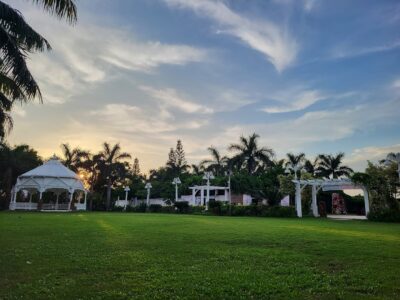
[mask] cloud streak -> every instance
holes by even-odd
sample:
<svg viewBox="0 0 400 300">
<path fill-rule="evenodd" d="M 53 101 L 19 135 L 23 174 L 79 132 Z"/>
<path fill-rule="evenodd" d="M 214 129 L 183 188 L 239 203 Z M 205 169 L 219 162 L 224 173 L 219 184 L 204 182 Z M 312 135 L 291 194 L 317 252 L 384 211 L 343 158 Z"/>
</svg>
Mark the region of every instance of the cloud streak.
<svg viewBox="0 0 400 300">
<path fill-rule="evenodd" d="M 298 45 L 296 41 L 290 34 L 285 26 L 280 25 L 264 20 L 254 20 L 240 15 L 232 10 L 221 1 L 216 1 L 204 0 L 200 1 L 194 0 L 163 0 L 171 7 L 189 9 L 193 11 L 200 16 L 209 18 L 221 26 L 221 30 L 217 32 L 234 36 L 253 49 L 263 54 L 269 62 L 273 64 L 277 71 L 280 72 L 289 67 L 295 61 L 298 50 Z"/>
</svg>

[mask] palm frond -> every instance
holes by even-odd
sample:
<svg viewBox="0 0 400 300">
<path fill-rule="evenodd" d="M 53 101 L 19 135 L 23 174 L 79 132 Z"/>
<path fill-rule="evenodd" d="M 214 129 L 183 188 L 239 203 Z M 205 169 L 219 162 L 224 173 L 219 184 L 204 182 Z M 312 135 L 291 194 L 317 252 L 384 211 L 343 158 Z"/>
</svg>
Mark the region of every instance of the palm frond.
<svg viewBox="0 0 400 300">
<path fill-rule="evenodd" d="M 67 21 L 73 24 L 77 21 L 77 10 L 76 6 L 72 0 L 31 0 L 34 2 L 39 5 L 43 7 L 44 9 L 45 10 L 61 19 L 65 18 Z"/>
</svg>

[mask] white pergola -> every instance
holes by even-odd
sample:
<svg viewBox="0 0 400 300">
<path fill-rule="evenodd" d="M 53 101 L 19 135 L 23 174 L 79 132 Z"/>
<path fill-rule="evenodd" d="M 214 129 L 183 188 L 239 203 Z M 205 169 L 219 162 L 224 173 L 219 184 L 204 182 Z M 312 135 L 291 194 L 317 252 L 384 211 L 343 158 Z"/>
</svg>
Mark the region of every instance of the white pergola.
<svg viewBox="0 0 400 300">
<path fill-rule="evenodd" d="M 203 205 L 207 206 L 210 199 L 229 202 L 229 187 L 221 186 L 209 186 L 207 185 L 197 186 L 198 185 L 191 187 L 188 188 L 192 190 L 192 197 L 191 202 L 190 204 L 194 206 Z M 224 195 L 222 199 L 221 198 L 216 196 L 215 193 L 220 190 L 224 190 Z M 200 198 L 196 197 L 196 195 L 200 190 Z M 210 191 L 214 191 L 214 195 L 211 195 Z"/>
<path fill-rule="evenodd" d="M 19 176 L 15 185 L 13 188 L 9 210 L 55 210 L 70 211 L 73 207 L 73 196 L 76 191 L 80 191 L 84 193 L 84 202 L 80 204 L 81 198 L 78 198 L 78 203 L 75 204 L 77 210 L 86 210 L 86 202 L 87 192 L 85 189 L 83 184 L 78 175 L 66 167 L 54 156 L 42 165 Z M 42 197 L 44 192 L 53 192 L 56 196 L 55 203 L 43 203 Z M 19 191 L 25 191 L 29 197 L 29 202 L 25 201 L 21 202 L 17 200 L 17 195 Z M 68 198 L 68 203 L 59 203 L 59 196 L 66 191 Z M 39 198 L 38 203 L 32 202 L 32 196 L 39 193 Z"/>
<path fill-rule="evenodd" d="M 295 201 L 296 205 L 297 216 L 301 218 L 302 216 L 302 209 L 301 192 L 305 187 L 310 186 L 312 187 L 312 210 L 314 217 L 319 217 L 318 209 L 317 204 L 317 192 L 322 188 L 323 191 L 333 191 L 351 189 L 359 189 L 363 190 L 364 195 L 365 211 L 366 216 L 369 212 L 369 204 L 368 191 L 365 186 L 359 185 L 354 184 L 350 179 L 331 179 L 327 180 L 317 179 L 310 180 L 292 180 L 293 183 L 295 183 L 296 187 Z"/>
</svg>

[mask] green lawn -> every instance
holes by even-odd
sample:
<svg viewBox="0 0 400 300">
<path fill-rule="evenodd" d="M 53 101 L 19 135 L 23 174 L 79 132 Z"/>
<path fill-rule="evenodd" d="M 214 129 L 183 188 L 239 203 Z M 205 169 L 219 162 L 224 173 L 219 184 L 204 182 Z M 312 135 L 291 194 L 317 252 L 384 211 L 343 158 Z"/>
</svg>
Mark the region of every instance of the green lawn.
<svg viewBox="0 0 400 300">
<path fill-rule="evenodd" d="M 234 217 L 214 217 L 183 215 L 119 213 L 16 213 L 4 212 L 0 214 L 0 299 L 67 299 L 192 298 L 274 298 L 336 299 L 341 298 L 400 299 L 400 224 L 383 224 L 364 221 L 339 221 L 308 219 L 286 219 Z"/>
</svg>

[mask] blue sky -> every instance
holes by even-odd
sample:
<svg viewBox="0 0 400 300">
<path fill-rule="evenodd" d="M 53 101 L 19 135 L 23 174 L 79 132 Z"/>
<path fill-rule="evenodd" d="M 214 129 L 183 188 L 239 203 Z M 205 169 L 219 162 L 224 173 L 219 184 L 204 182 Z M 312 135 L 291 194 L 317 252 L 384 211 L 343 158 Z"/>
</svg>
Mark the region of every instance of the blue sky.
<svg viewBox="0 0 400 300">
<path fill-rule="evenodd" d="M 224 153 L 229 144 L 237 141 L 238 137 L 256 132 L 261 136 L 261 144 L 272 147 L 280 159 L 288 152 L 305 152 L 310 158 L 319 153 L 346 152 L 348 164 L 359 170 L 365 167 L 366 161 L 379 159 L 390 151 L 400 151 L 400 30 L 400 1 L 259 0 L 237 0 L 233 1 L 192 0 L 78 1 L 79 20 L 77 25 L 70 26 L 46 14 L 27 1 L 8 1 L 23 13 L 28 22 L 52 43 L 53 52 L 31 55 L 29 64 L 42 89 L 45 103 L 18 107 L 14 113 L 15 127 L 9 139 L 13 143 L 29 143 L 45 156 L 60 152 L 59 145 L 64 142 L 94 151 L 99 150 L 103 141 L 120 142 L 123 148 L 139 158 L 143 171 L 165 164 L 169 147 L 174 146 L 177 139 L 182 139 L 189 162 L 194 163 L 207 157 L 207 146 L 214 145 Z"/>
</svg>

